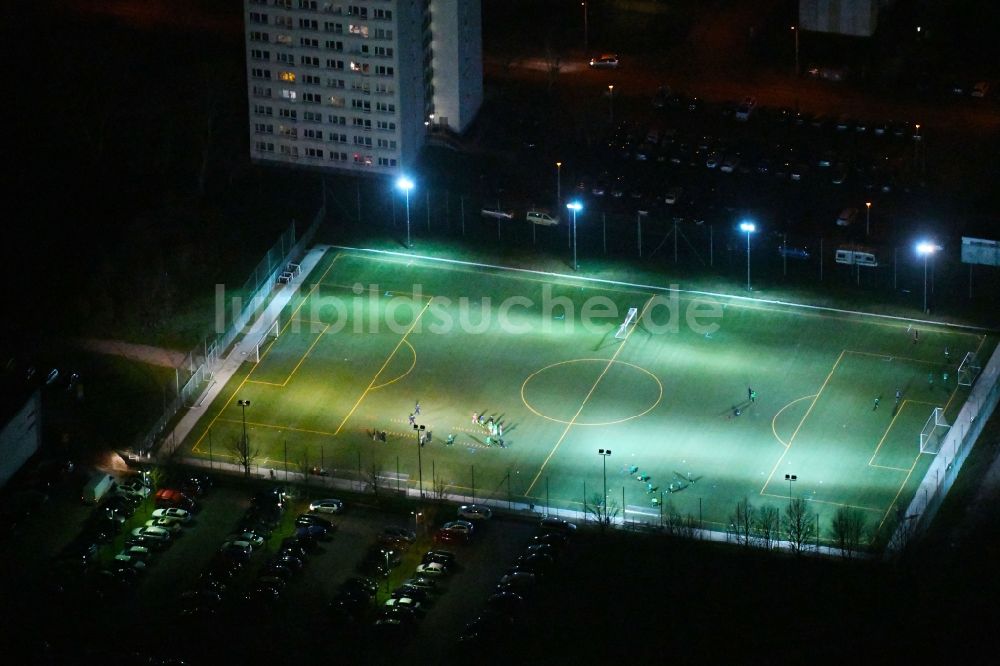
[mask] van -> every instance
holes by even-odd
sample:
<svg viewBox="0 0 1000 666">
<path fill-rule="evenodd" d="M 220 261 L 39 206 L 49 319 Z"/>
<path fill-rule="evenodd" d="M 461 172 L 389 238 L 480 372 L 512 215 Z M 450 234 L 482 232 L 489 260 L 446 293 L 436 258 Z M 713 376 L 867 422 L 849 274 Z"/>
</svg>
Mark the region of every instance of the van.
<svg viewBox="0 0 1000 666">
<path fill-rule="evenodd" d="M 856 221 L 858 214 L 858 209 L 854 208 L 844 208 L 841 212 L 836 221 L 837 226 L 849 226 Z"/>
<path fill-rule="evenodd" d="M 527 211 L 526 218 L 529 223 L 545 226 L 551 226 L 559 224 L 559 218 L 551 216 L 549 213 L 542 211 L 532 211 Z"/>
<path fill-rule="evenodd" d="M 83 489 L 82 496 L 82 501 L 86 504 L 96 504 L 110 491 L 115 487 L 115 481 L 113 476 L 103 473 L 98 473 L 91 477 Z"/>
<path fill-rule="evenodd" d="M 875 251 L 870 248 L 866 248 L 857 246 L 842 246 L 836 250 L 835 260 L 837 264 L 852 265 L 856 265 L 862 267 L 877 267 L 878 263 Z"/>
</svg>

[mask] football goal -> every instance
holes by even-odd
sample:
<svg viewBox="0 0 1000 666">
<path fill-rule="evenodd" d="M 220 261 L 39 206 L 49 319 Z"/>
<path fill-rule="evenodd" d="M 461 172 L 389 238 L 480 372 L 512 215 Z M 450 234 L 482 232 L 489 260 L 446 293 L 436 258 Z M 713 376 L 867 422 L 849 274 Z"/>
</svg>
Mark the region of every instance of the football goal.
<svg viewBox="0 0 1000 666">
<path fill-rule="evenodd" d="M 615 339 L 623 339 L 627 334 L 629 327 L 635 324 L 637 320 L 637 316 L 638 312 L 636 307 L 631 307 L 628 311 L 625 321 L 620 326 L 615 335 Z"/>
<path fill-rule="evenodd" d="M 253 355 L 255 363 L 259 363 L 262 354 L 266 349 L 269 344 L 278 338 L 280 329 L 277 318 L 258 339 L 254 346 Z"/>
<path fill-rule="evenodd" d="M 920 433 L 920 453 L 937 454 L 940 450 L 941 444 L 950 427 L 945 418 L 943 408 L 935 407 Z"/>
<path fill-rule="evenodd" d="M 980 372 L 981 368 L 976 355 L 974 352 L 968 352 L 965 355 L 957 371 L 957 381 L 960 386 L 972 386 Z"/>
</svg>

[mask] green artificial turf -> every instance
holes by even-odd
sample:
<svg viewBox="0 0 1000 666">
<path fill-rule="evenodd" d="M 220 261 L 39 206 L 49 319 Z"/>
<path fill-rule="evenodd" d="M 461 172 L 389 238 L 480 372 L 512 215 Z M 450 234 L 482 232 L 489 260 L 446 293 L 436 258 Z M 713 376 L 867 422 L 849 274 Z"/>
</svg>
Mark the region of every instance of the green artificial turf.
<svg viewBox="0 0 1000 666">
<path fill-rule="evenodd" d="M 330 251 L 283 314 L 280 333 L 256 364 L 246 364 L 209 409 L 185 445 L 196 454 L 223 459 L 243 428 L 236 397 L 252 401 L 246 413 L 250 440 L 261 464 L 283 469 L 286 448 L 290 470 L 321 465 L 339 476 L 368 479 L 375 469 L 384 487 L 397 470 L 415 487 L 419 475 L 417 437 L 407 420 L 419 400 L 422 410 L 416 418 L 434 437 L 420 452 L 425 492 L 443 491 L 577 509 L 601 496 L 606 462 L 609 503 L 628 506 L 630 519 L 659 513 L 653 498 L 716 529 L 724 529 L 737 500 L 783 508 L 791 495 L 809 500 L 824 533 L 838 506 L 859 507 L 871 528 L 889 524 L 894 507 L 908 502 L 932 457 L 919 454 L 919 433 L 935 405 L 955 415 L 967 391 L 956 386 L 956 366 L 967 350 L 986 358 L 996 340 L 971 331 L 920 326 L 917 342 L 908 321 L 769 305 L 752 301 L 660 293 L 646 289 L 360 253 Z M 486 430 L 471 421 L 475 412 L 503 421 L 505 448 L 488 444 Z M 623 341 L 614 336 L 630 306 L 645 314 Z M 614 309 L 616 314 L 585 325 L 580 320 L 585 303 L 598 313 Z M 692 326 L 687 319 L 693 308 L 718 314 Z M 372 430 L 385 430 L 388 442 L 372 441 Z M 757 393 L 756 403 L 747 399 L 751 386 Z M 603 461 L 597 449 L 613 451 Z"/>
</svg>

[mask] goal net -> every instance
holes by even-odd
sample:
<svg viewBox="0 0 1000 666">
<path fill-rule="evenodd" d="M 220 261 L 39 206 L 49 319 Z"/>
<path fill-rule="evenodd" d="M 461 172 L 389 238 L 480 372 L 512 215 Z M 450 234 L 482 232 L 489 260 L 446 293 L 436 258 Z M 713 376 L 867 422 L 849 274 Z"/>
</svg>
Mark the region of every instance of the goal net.
<svg viewBox="0 0 1000 666">
<path fill-rule="evenodd" d="M 932 412 L 920 433 L 920 453 L 936 454 L 940 451 L 941 443 L 950 427 L 945 418 L 943 408 L 937 407 Z"/>
<path fill-rule="evenodd" d="M 968 352 L 965 355 L 958 369 L 957 376 L 957 381 L 960 386 L 972 386 L 979 374 L 981 367 L 976 355 L 974 352 Z"/>
<path fill-rule="evenodd" d="M 268 346 L 279 337 L 279 321 L 276 319 L 259 338 L 254 346 L 253 354 L 255 363 L 259 363 L 263 353 L 265 353 Z"/>
<path fill-rule="evenodd" d="M 628 312 L 625 321 L 620 326 L 615 335 L 615 339 L 623 339 L 627 334 L 628 328 L 636 322 L 637 318 L 637 308 L 633 307 L 628 310 Z"/>
</svg>

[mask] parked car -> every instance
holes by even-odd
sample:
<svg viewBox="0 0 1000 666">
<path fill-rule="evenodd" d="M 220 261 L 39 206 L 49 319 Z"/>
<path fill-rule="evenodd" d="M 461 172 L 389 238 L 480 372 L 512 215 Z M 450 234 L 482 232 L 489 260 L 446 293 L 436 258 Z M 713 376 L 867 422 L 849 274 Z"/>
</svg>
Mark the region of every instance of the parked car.
<svg viewBox="0 0 1000 666">
<path fill-rule="evenodd" d="M 562 519 L 551 517 L 545 517 L 540 520 L 539 526 L 544 530 L 549 531 L 556 531 L 570 534 L 576 531 L 577 525 Z"/>
<path fill-rule="evenodd" d="M 327 528 L 321 525 L 312 524 L 308 525 L 298 525 L 295 532 L 295 536 L 299 538 L 318 539 L 328 536 L 329 531 Z"/>
<path fill-rule="evenodd" d="M 474 533 L 474 525 L 470 522 L 466 520 L 456 520 L 444 523 L 441 528 L 444 530 L 461 532 L 470 536 Z"/>
<path fill-rule="evenodd" d="M 154 519 L 145 521 L 145 526 L 150 528 L 154 527 L 163 529 L 175 535 L 181 531 L 181 523 L 177 520 L 165 518 Z"/>
<path fill-rule="evenodd" d="M 470 537 L 468 533 L 443 529 L 436 531 L 433 538 L 436 543 L 449 544 L 463 544 L 468 542 Z"/>
<path fill-rule="evenodd" d="M 400 527 L 387 526 L 382 529 L 382 534 L 402 539 L 411 543 L 416 541 L 416 534 L 411 530 Z"/>
<path fill-rule="evenodd" d="M 480 505 L 471 504 L 458 507 L 457 515 L 461 518 L 471 521 L 478 521 L 487 520 L 492 517 L 492 512 L 488 507 Z"/>
<path fill-rule="evenodd" d="M 454 567 L 456 564 L 456 559 L 454 554 L 449 551 L 441 550 L 433 550 L 426 552 L 422 559 L 422 563 L 438 562 L 449 567 Z"/>
<path fill-rule="evenodd" d="M 344 505 L 342 501 L 337 499 L 324 499 L 311 502 L 308 509 L 312 512 L 321 513 L 339 513 L 343 511 Z"/>
<path fill-rule="evenodd" d="M 429 591 L 435 591 L 437 584 L 436 580 L 423 576 L 415 576 L 415 577 L 405 580 L 403 585 L 408 585 Z"/>
<path fill-rule="evenodd" d="M 392 609 L 395 608 L 401 608 L 411 610 L 419 613 L 423 611 L 423 607 L 421 602 L 413 598 L 404 596 L 402 597 L 391 597 L 384 602 L 384 607 Z"/>
<path fill-rule="evenodd" d="M 266 539 L 252 531 L 245 531 L 240 533 L 229 536 L 230 540 L 247 542 L 255 549 L 262 547 Z"/>
<path fill-rule="evenodd" d="M 329 529 L 333 529 L 333 523 L 326 519 L 316 515 L 310 514 L 302 514 L 296 518 L 296 526 L 319 525 Z"/>
<path fill-rule="evenodd" d="M 166 518 L 176 520 L 182 522 L 188 522 L 191 517 L 191 513 L 186 510 L 178 508 L 164 508 L 154 510 L 152 514 L 153 518 Z"/>
<path fill-rule="evenodd" d="M 614 69 L 619 67 L 619 57 L 617 54 L 609 53 L 607 54 L 601 54 L 590 59 L 589 64 L 591 68 L 603 68 Z"/>
<path fill-rule="evenodd" d="M 415 571 L 419 576 L 442 577 L 447 575 L 449 570 L 445 565 L 437 562 L 432 562 L 428 563 L 422 563 L 417 566 Z"/>
<path fill-rule="evenodd" d="M 131 533 L 133 536 L 167 542 L 171 540 L 171 534 L 169 531 L 158 526 L 144 526 L 133 529 Z"/>
<path fill-rule="evenodd" d="M 391 597 L 398 598 L 408 597 L 421 602 L 426 602 L 430 597 L 429 592 L 425 589 L 418 588 L 410 585 L 402 585 L 390 594 Z"/>
</svg>

